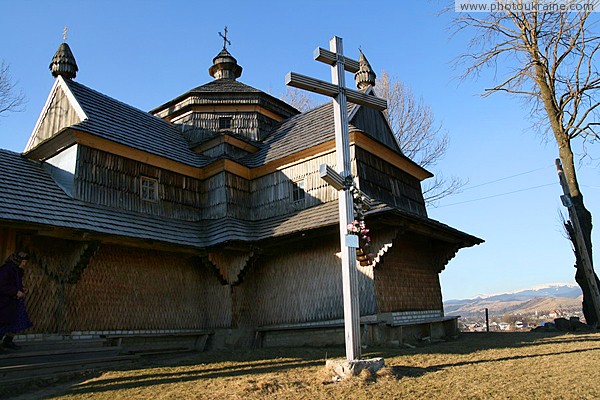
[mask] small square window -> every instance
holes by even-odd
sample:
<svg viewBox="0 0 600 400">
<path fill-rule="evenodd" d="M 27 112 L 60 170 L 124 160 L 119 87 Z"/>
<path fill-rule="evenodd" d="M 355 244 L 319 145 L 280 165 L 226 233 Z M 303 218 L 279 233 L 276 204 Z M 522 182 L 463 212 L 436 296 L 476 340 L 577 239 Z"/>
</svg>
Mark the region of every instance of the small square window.
<svg viewBox="0 0 600 400">
<path fill-rule="evenodd" d="M 158 180 L 153 178 L 141 177 L 141 190 L 140 194 L 142 200 L 146 201 L 157 202 L 158 200 Z"/>
<path fill-rule="evenodd" d="M 231 128 L 232 118 L 233 117 L 220 117 L 219 120 L 219 129 L 229 129 Z"/>
<path fill-rule="evenodd" d="M 291 190 L 291 194 L 292 202 L 295 202 L 293 203 L 304 201 L 306 192 L 305 193 L 304 187 L 305 189 L 304 180 L 298 180 L 300 181 L 296 181 L 292 182 Z"/>
</svg>

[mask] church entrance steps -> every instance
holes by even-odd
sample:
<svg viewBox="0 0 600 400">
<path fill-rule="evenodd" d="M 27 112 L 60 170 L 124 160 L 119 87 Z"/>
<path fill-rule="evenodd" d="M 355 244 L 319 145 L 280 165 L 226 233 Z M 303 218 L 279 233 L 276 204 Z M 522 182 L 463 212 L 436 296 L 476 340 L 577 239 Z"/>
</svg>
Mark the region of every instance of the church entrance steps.
<svg viewBox="0 0 600 400">
<path fill-rule="evenodd" d="M 104 368 L 119 368 L 130 364 L 139 359 L 139 355 L 123 355 L 121 347 L 104 347 L 105 341 L 92 340 L 88 341 L 84 340 L 70 341 L 64 341 L 37 342 L 33 344 L 23 343 L 21 350 L 6 350 L 0 354 L 0 385 L 2 393 L 9 388 L 36 382 L 52 382 L 65 378 Z"/>
</svg>

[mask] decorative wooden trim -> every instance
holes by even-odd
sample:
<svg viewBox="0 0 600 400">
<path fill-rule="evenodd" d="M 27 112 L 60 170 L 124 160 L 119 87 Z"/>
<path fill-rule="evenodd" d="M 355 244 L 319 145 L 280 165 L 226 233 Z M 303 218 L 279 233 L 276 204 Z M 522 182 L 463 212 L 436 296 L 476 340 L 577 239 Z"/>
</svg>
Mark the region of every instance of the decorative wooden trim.
<svg viewBox="0 0 600 400">
<path fill-rule="evenodd" d="M 236 113 L 237 112 L 257 112 L 274 120 L 280 122 L 286 119 L 286 117 L 281 116 L 261 106 L 257 105 L 239 104 L 241 105 L 216 105 L 210 104 L 206 105 L 198 104 L 189 104 L 187 105 L 183 105 L 181 108 L 174 111 L 169 115 L 161 116 L 160 113 L 156 115 L 170 122 L 176 118 L 180 118 L 192 113 L 197 112 L 215 113 L 222 112 Z"/>
</svg>

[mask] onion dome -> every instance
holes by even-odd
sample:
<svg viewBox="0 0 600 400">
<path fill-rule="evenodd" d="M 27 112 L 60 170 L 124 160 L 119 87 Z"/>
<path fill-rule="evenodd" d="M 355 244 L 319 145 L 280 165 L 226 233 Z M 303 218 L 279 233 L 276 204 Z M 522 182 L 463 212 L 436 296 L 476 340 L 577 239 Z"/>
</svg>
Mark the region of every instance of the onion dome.
<svg viewBox="0 0 600 400">
<path fill-rule="evenodd" d="M 54 77 L 62 76 L 66 79 L 71 79 L 75 78 L 77 73 L 78 69 L 75 59 L 71 50 L 67 43 L 63 41 L 60 45 L 58 49 L 53 57 L 49 67 Z"/>
<path fill-rule="evenodd" d="M 370 86 L 374 87 L 376 80 L 376 75 L 373 71 L 368 61 L 362 52 L 360 50 L 359 63 L 359 71 L 355 75 L 355 80 L 358 90 L 364 90 Z"/>
<path fill-rule="evenodd" d="M 242 67 L 237 64 L 237 60 L 228 52 L 226 48 L 222 48 L 224 49 L 213 59 L 213 65 L 209 69 L 209 73 L 215 80 L 222 79 L 235 79 L 241 76 L 242 71 Z"/>
</svg>

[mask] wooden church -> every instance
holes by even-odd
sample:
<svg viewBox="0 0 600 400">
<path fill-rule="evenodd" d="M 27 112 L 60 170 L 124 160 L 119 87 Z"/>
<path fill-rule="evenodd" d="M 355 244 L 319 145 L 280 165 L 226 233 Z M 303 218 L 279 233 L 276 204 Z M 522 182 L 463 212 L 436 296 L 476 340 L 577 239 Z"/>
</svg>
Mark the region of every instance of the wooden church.
<svg viewBox="0 0 600 400">
<path fill-rule="evenodd" d="M 319 177 L 320 164 L 335 165 L 333 110 L 331 102 L 304 113 L 274 97 L 239 81 L 243 69 L 224 46 L 208 70 L 213 79 L 146 113 L 75 81 L 78 68 L 68 44 L 61 43 L 49 66 L 55 81 L 23 154 L 0 149 L 0 255 L 3 259 L 16 250 L 26 250 L 31 256 L 25 280 L 31 292 L 26 303 L 35 326 L 16 338 L 24 340 L 52 335 L 78 337 L 194 334 L 207 331 L 211 347 L 271 346 L 343 343 L 343 315 L 337 192 Z M 364 342 L 376 343 L 450 335 L 456 328 L 456 319 L 444 316 L 439 275 L 459 249 L 479 244 L 482 240 L 428 218 L 420 183 L 433 175 L 402 154 L 383 113 L 356 105 L 348 105 L 352 168 L 356 185 L 375 202 L 365 216 L 372 238 L 373 262 L 355 265 L 359 272 L 360 310 Z M 358 87 L 365 92 L 376 83 L 367 61 L 361 55 L 361 73 L 356 74 Z"/>
</svg>

